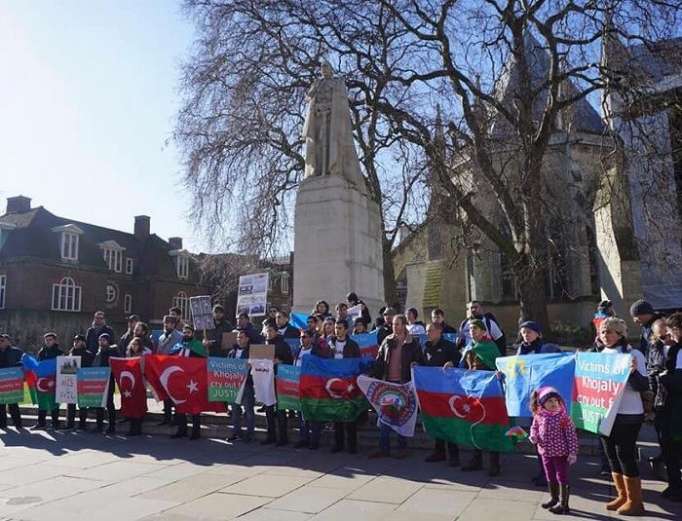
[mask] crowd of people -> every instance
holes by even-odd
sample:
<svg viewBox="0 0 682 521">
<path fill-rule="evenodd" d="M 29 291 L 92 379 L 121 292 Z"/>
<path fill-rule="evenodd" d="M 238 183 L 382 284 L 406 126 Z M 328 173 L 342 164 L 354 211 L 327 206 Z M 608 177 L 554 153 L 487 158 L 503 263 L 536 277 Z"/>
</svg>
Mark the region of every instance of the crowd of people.
<svg viewBox="0 0 682 521">
<path fill-rule="evenodd" d="M 56 334 L 48 331 L 36 358 L 44 360 L 66 354 L 81 356 L 81 366 L 108 366 L 110 357 L 136 357 L 152 353 L 196 357 L 219 356 L 248 360 L 251 344 L 274 345 L 274 363 L 300 365 L 307 355 L 338 359 L 361 357 L 360 348 L 350 336 L 376 330 L 379 348 L 370 375 L 389 382 L 405 383 L 411 380 L 411 367 L 418 365 L 496 372 L 495 358 L 509 354 L 529 355 L 559 352 L 561 348 L 544 340 L 542 325 L 530 320 L 520 323 L 515 351 L 508 353 L 506 337 L 494 314 L 485 313 L 480 302 L 469 302 L 466 317 L 456 328 L 447 323 L 442 309 L 434 309 L 427 324 L 419 320 L 418 310 L 411 308 L 403 315 L 388 305 L 380 310 L 380 316 L 372 323 L 369 308 L 351 292 L 346 301 L 337 304 L 333 312 L 326 301 L 319 301 L 307 318 L 306 328 L 294 328 L 286 311 L 271 308 L 259 331 L 246 313 L 240 313 L 235 326 L 228 321 L 222 305 L 213 306 L 214 328 L 196 336 L 191 324 L 183 322 L 179 308 L 173 308 L 163 319 L 163 333 L 153 341 L 149 326 L 131 314 L 126 331 L 117 341 L 102 312 L 98 310 L 86 334 L 74 336 L 71 348 L 61 348 Z M 666 467 L 668 486 L 661 494 L 672 501 L 682 501 L 680 462 L 682 451 L 682 313 L 660 316 L 647 301 L 636 301 L 630 310 L 634 322 L 642 328 L 637 344 L 629 345 L 626 322 L 614 314 L 611 304 L 606 300 L 599 305 L 593 321 L 596 332 L 594 343 L 582 349 L 607 354 L 627 353 L 631 355 L 630 373 L 611 433 L 601 438 L 603 464 L 610 472 L 617 495 L 605 508 L 629 516 L 644 512 L 636 444 L 643 423 L 650 420 L 655 426 L 661 450 L 655 461 Z M 533 420 L 530 426 L 530 441 L 536 445 L 540 469 L 534 483 L 548 487 L 550 499 L 541 506 L 559 514 L 569 512 L 569 468 L 577 460 L 578 444 L 575 428 L 558 391 L 548 387 L 535 390 L 532 397 Z M 270 405 L 264 407 L 268 432 L 262 444 L 288 445 L 289 418 L 296 418 L 300 438 L 294 446 L 318 450 L 324 425 Z M 231 428 L 228 441 L 254 441 L 256 404 L 253 382 L 248 376 L 240 404 L 230 404 Z M 459 446 L 447 440 L 435 439 L 432 452 L 425 458 L 428 463 L 446 462 L 465 471 L 480 471 L 484 465 L 484 453 L 475 449 L 469 462 L 460 462 Z M 369 458 L 405 457 L 408 440 L 381 423 L 378 449 L 369 454 Z M 334 423 L 333 452 L 358 452 L 357 425 L 358 421 Z M 109 386 L 107 407 L 95 409 L 97 432 L 115 433 L 116 425 L 113 384 Z M 0 368 L 21 365 L 22 350 L 11 345 L 11 338 L 6 334 L 0 335 Z M 189 435 L 186 415 L 174 413 L 173 401 L 165 401 L 162 424 L 176 424 L 174 439 Z M 76 405 L 67 406 L 66 429 L 86 429 L 88 409 L 78 410 L 79 422 L 75 423 Z M 7 429 L 7 408 L 15 426 L 22 427 L 18 404 L 0 405 L 0 429 Z M 499 452 L 487 454 L 489 476 L 497 476 L 501 472 Z M 192 416 L 191 440 L 200 438 L 200 415 Z M 46 429 L 48 411 L 40 410 L 34 429 Z M 142 433 L 142 419 L 130 419 L 130 436 Z M 59 408 L 49 411 L 53 429 L 60 429 Z M 234 333 L 235 344 L 224 346 L 223 333 Z M 352 320 L 347 311 L 357 305 L 362 312 Z M 447 334 L 457 334 L 455 343 L 446 339 Z M 297 349 L 291 349 L 291 339 L 297 339 Z M 396 436 L 396 447 L 391 447 L 391 437 Z"/>
</svg>

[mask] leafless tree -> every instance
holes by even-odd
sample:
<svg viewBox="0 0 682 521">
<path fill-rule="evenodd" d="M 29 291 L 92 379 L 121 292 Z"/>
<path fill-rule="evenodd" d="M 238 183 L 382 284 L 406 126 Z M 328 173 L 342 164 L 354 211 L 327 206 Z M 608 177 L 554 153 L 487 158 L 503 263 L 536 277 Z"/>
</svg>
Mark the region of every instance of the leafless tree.
<svg viewBox="0 0 682 521">
<path fill-rule="evenodd" d="M 612 72 L 599 56 L 605 36 L 649 42 L 670 36 L 679 24 L 680 2 L 672 0 L 271 0 L 185 0 L 186 9 L 196 22 L 198 38 L 183 71 L 184 103 L 174 135 L 187 159 L 185 180 L 195 196 L 195 219 L 222 227 L 221 236 L 236 237 L 240 251 L 265 254 L 286 235 L 293 191 L 303 175 L 302 137 L 305 91 L 314 79 L 321 57 L 329 59 L 346 79 L 349 90 L 353 126 L 368 189 L 382 209 L 387 300 L 393 301 L 394 277 L 390 255 L 400 224 L 415 224 L 423 220 L 425 174 L 434 172 L 462 215 L 507 258 L 518 284 L 522 315 L 547 323 L 546 294 L 548 243 L 547 223 L 555 212 L 545 166 L 552 139 L 572 110 L 586 99 L 597 97 L 606 85 L 627 91 L 628 84 L 614 84 Z M 496 201 L 500 215 L 490 215 L 479 206 L 481 191 Z M 435 107 L 442 107 L 445 139 L 436 140 Z"/>
</svg>

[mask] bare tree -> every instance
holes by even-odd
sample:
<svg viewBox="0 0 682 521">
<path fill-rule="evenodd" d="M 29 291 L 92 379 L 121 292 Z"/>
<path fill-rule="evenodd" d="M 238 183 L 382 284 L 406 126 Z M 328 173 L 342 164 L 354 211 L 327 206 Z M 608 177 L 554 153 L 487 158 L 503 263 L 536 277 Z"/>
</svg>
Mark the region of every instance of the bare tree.
<svg viewBox="0 0 682 521">
<path fill-rule="evenodd" d="M 183 85 L 187 97 L 174 135 L 186 154 L 186 182 L 195 195 L 196 219 L 217 223 L 228 221 L 235 228 L 243 251 L 266 252 L 285 233 L 293 192 L 303 173 L 301 129 L 305 91 L 314 78 L 320 58 L 326 56 L 347 79 L 355 134 L 369 191 L 382 209 L 387 300 L 392 301 L 393 275 L 390 253 L 400 224 L 414 224 L 423 219 L 418 202 L 427 194 L 421 188 L 426 172 L 437 175 L 461 215 L 505 256 L 518 283 L 521 315 L 547 323 L 546 276 L 551 240 L 546 223 L 566 219 L 554 201 L 545 163 L 557 135 L 567 136 L 571 122 L 582 123 L 584 104 L 607 86 L 625 91 L 632 87 L 623 82 L 614 85 L 612 72 L 600 56 L 605 36 L 650 42 L 670 36 L 679 24 L 680 2 L 655 0 L 379 0 L 375 2 L 343 0 L 186 0 L 186 8 L 196 21 L 199 34 L 195 50 L 186 65 Z M 436 140 L 435 106 L 443 107 L 446 139 Z M 483 197 L 494 200 L 498 209 L 493 216 L 479 205 Z M 410 158 L 409 169 L 400 168 Z"/>
</svg>

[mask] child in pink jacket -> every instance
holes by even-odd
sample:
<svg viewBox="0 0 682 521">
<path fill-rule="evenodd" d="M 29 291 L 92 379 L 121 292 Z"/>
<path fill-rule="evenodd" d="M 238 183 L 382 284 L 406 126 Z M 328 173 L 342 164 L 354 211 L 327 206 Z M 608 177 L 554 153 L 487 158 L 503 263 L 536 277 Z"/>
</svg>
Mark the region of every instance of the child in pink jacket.
<svg viewBox="0 0 682 521">
<path fill-rule="evenodd" d="M 556 514 L 569 514 L 569 492 L 568 474 L 569 466 L 575 463 L 577 459 L 578 442 L 575 425 L 567 413 L 565 405 L 557 390 L 551 387 L 542 387 L 533 392 L 531 399 L 531 409 L 533 413 L 533 422 L 531 428 L 530 441 L 536 445 L 542 461 L 548 483 L 551 499 L 540 506 Z"/>
</svg>

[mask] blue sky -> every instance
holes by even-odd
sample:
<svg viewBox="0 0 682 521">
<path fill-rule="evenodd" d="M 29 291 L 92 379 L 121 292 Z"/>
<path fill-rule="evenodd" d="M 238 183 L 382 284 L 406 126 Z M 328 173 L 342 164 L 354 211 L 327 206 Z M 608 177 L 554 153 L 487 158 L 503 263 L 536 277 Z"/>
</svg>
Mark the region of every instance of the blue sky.
<svg viewBox="0 0 682 521">
<path fill-rule="evenodd" d="M 150 215 L 152 231 L 163 237 L 183 236 L 186 246 L 198 251 L 205 245 L 185 218 L 191 201 L 182 188 L 179 157 L 172 143 L 167 145 L 180 99 L 178 93 L 179 67 L 192 42 L 193 28 L 175 0 L 0 0 L 0 151 L 0 213 L 4 213 L 4 197 L 21 194 L 31 197 L 34 205 L 42 205 L 57 215 L 132 232 L 134 215 Z"/>
</svg>

